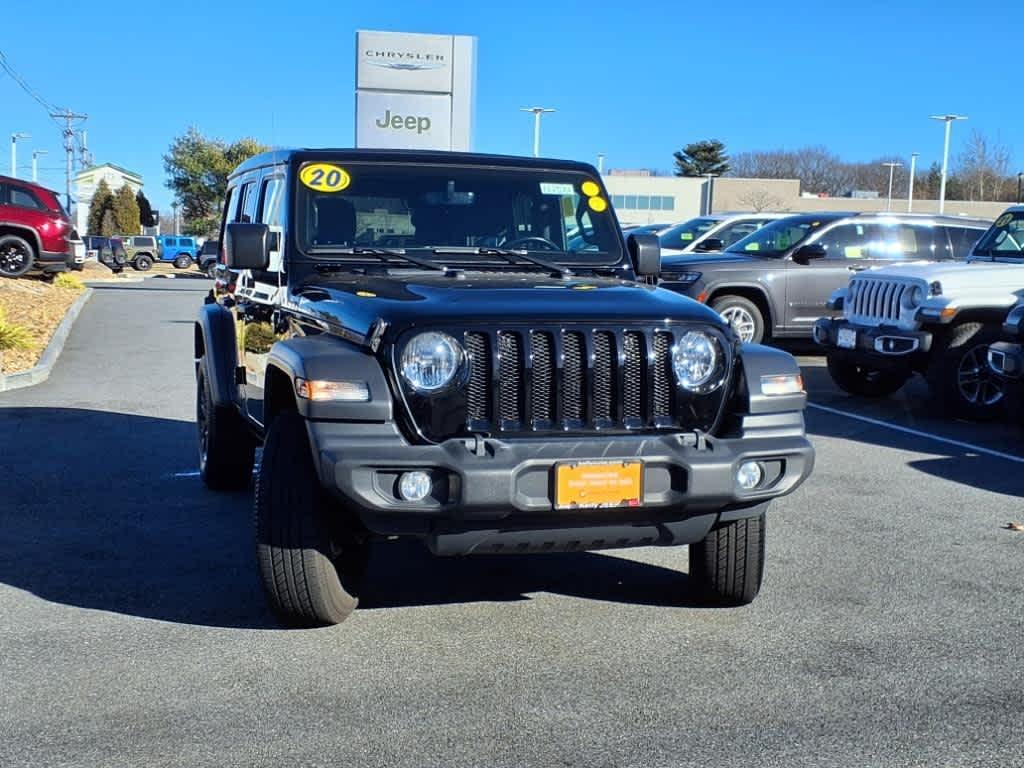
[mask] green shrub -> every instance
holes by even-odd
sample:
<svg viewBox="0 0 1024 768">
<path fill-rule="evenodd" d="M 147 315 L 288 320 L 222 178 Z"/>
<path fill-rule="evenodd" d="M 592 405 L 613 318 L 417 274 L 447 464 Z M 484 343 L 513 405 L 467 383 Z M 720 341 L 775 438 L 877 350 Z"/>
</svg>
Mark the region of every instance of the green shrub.
<svg viewBox="0 0 1024 768">
<path fill-rule="evenodd" d="M 7 321 L 5 311 L 0 307 L 0 351 L 18 349 L 31 349 L 34 345 L 32 337 L 28 329 L 22 326 Z"/>
<path fill-rule="evenodd" d="M 56 276 L 53 283 L 55 287 L 68 290 L 80 291 L 84 290 L 85 286 L 81 280 L 75 276 L 67 273 L 61 273 Z"/>
</svg>

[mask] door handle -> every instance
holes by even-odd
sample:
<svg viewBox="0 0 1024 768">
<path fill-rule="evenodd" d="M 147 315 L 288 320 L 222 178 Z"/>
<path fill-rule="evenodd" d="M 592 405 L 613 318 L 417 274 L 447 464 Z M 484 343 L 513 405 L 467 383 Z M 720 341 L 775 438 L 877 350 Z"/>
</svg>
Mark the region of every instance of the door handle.
<svg viewBox="0 0 1024 768">
<path fill-rule="evenodd" d="M 859 272 L 864 271 L 869 268 L 864 265 L 859 265 L 855 266 L 847 266 L 847 270 L 851 272 Z"/>
</svg>

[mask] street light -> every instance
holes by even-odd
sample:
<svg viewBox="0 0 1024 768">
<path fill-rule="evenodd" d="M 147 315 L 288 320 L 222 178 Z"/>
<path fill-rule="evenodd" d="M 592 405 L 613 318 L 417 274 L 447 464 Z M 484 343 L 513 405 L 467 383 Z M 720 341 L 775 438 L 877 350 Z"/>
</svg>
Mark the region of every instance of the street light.
<svg viewBox="0 0 1024 768">
<path fill-rule="evenodd" d="M 943 157 L 940 186 L 939 215 L 944 212 L 945 195 L 948 165 L 948 159 L 950 142 L 951 126 L 952 122 L 959 120 L 967 120 L 967 116 L 951 114 L 944 115 L 931 115 L 930 119 L 942 121 L 945 123 L 945 133 Z"/>
<path fill-rule="evenodd" d="M 38 180 L 38 165 L 37 161 L 39 156 L 48 154 L 48 150 L 33 150 L 32 155 L 32 181 L 37 184 Z"/>
<path fill-rule="evenodd" d="M 1019 205 L 1022 200 L 1022 179 L 1024 179 L 1024 172 L 1019 172 L 1017 175 L 1017 195 L 1016 201 Z"/>
<path fill-rule="evenodd" d="M 887 202 L 886 212 L 891 211 L 892 196 L 894 173 L 895 168 L 902 167 L 902 163 L 896 162 L 888 162 L 881 165 L 889 168 L 889 180 Z"/>
<path fill-rule="evenodd" d="M 178 221 L 177 212 L 179 205 L 178 201 L 174 201 L 171 205 L 172 208 L 174 236 L 178 236 Z"/>
<path fill-rule="evenodd" d="M 604 160 L 606 156 L 604 153 L 598 153 L 597 157 L 598 161 L 598 173 L 603 176 L 604 172 Z"/>
<path fill-rule="evenodd" d="M 704 215 L 712 215 L 713 199 L 713 180 L 720 174 L 708 173 L 703 174 L 706 179 L 707 188 L 706 197 L 706 211 Z"/>
<path fill-rule="evenodd" d="M 533 153 L 534 157 L 539 157 L 540 151 L 540 130 L 541 114 L 546 113 L 555 112 L 556 110 L 552 108 L 536 107 L 521 108 L 521 111 L 534 113 L 534 142 Z"/>
<path fill-rule="evenodd" d="M 908 193 L 908 200 L 907 213 L 912 212 L 916 167 L 916 163 L 919 153 L 915 152 L 911 154 L 910 175 Z"/>
<path fill-rule="evenodd" d="M 11 133 L 11 177 L 17 178 L 16 151 L 16 145 L 18 140 L 31 138 L 30 133 L 20 132 Z"/>
</svg>

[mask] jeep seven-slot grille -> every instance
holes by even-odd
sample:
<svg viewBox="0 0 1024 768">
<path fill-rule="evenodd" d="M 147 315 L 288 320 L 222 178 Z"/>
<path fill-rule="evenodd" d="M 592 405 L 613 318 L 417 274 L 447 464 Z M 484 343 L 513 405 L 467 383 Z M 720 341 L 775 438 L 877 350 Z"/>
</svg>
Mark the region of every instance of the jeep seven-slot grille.
<svg viewBox="0 0 1024 768">
<path fill-rule="evenodd" d="M 677 389 L 671 365 L 672 333 L 668 331 L 557 329 L 527 330 L 466 331 L 463 336 L 470 367 L 466 389 L 466 421 L 469 431 L 504 432 L 555 430 L 630 429 L 683 426 L 677 410 Z"/>
<path fill-rule="evenodd" d="M 879 278 L 865 278 L 852 279 L 849 286 L 849 300 L 844 308 L 846 317 L 852 321 L 870 324 L 894 324 L 899 323 L 901 304 L 904 294 L 913 288 L 907 283 Z"/>
</svg>

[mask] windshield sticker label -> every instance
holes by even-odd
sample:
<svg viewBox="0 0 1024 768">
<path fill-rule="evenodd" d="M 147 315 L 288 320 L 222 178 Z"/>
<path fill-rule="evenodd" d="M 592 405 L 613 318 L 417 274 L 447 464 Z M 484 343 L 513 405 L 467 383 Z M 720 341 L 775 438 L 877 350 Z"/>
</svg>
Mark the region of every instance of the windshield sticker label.
<svg viewBox="0 0 1024 768">
<path fill-rule="evenodd" d="M 1008 225 L 1013 218 L 1012 214 L 1007 213 L 1000 217 L 995 223 L 995 227 L 1004 227 Z"/>
<path fill-rule="evenodd" d="M 692 241 L 694 238 L 694 234 L 690 232 L 685 232 L 681 234 L 681 240 L 686 241 Z"/>
<path fill-rule="evenodd" d="M 608 206 L 607 201 L 601 197 L 588 197 L 588 206 L 594 211 L 599 213 L 605 211 Z"/>
<path fill-rule="evenodd" d="M 307 187 L 316 191 L 334 193 L 345 189 L 351 184 L 351 177 L 345 170 L 338 166 L 327 163 L 314 163 L 304 167 L 299 174 L 301 182 Z"/>
<path fill-rule="evenodd" d="M 586 197 L 593 197 L 599 195 L 600 191 L 600 187 L 594 181 L 588 180 L 581 183 L 581 190 Z"/>
<path fill-rule="evenodd" d="M 571 183 L 540 182 L 540 190 L 543 195 L 548 195 L 571 196 L 576 193 Z"/>
</svg>

